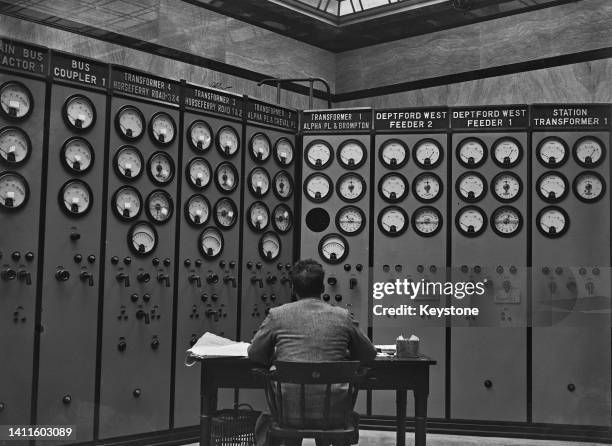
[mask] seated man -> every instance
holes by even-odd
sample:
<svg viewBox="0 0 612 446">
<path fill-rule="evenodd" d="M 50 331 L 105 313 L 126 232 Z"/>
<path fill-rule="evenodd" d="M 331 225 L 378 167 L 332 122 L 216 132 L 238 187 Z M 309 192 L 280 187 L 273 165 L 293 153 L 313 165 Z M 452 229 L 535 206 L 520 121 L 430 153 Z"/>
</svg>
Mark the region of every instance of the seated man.
<svg viewBox="0 0 612 446">
<path fill-rule="evenodd" d="M 339 307 L 334 307 L 320 299 L 324 289 L 324 272 L 321 264 L 313 260 L 297 261 L 291 272 L 292 287 L 299 300 L 272 309 L 256 333 L 248 350 L 249 357 L 252 361 L 269 365 L 275 360 L 312 362 L 324 361 L 358 360 L 365 362 L 373 360 L 377 354 L 375 348 L 369 340 L 359 329 L 347 310 Z M 257 442 L 258 446 L 265 445 L 269 418 L 262 416 L 256 429 Z M 319 398 L 310 392 L 308 400 L 314 402 Z"/>
</svg>

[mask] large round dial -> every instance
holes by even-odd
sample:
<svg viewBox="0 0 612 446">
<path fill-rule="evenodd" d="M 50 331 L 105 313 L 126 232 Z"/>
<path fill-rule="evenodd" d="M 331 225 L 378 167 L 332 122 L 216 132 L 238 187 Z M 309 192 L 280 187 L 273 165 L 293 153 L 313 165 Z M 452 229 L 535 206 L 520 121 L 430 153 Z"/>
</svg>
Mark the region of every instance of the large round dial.
<svg viewBox="0 0 612 446">
<path fill-rule="evenodd" d="M 588 168 L 595 167 L 605 160 L 606 150 L 605 146 L 601 140 L 592 136 L 587 136 L 582 138 L 581 138 L 574 144 L 573 151 L 573 155 L 576 163 L 583 167 Z"/>
<path fill-rule="evenodd" d="M 322 169 L 330 165 L 333 159 L 333 149 L 327 142 L 320 140 L 315 140 L 308 144 L 304 153 L 304 157 L 307 165 L 314 169 Z"/>
<path fill-rule="evenodd" d="M 469 237 L 475 237 L 481 235 L 486 230 L 487 218 L 484 212 L 479 207 L 473 206 L 465 206 L 456 213 L 455 223 L 458 231 L 463 235 Z"/>
<path fill-rule="evenodd" d="M 185 206 L 185 215 L 189 224 L 193 226 L 200 226 L 205 224 L 208 222 L 210 215 L 210 205 L 207 199 L 203 195 L 197 194 L 189 198 Z"/>
<path fill-rule="evenodd" d="M 337 193 L 343 201 L 354 202 L 360 200 L 365 195 L 366 189 L 366 183 L 361 175 L 354 173 L 346 173 L 339 178 L 336 185 Z"/>
<path fill-rule="evenodd" d="M 214 219 L 216 224 L 223 229 L 228 229 L 235 225 L 238 215 L 237 208 L 234 202 L 229 198 L 220 198 L 216 203 L 214 207 Z"/>
<path fill-rule="evenodd" d="M 93 200 L 93 195 L 89 186 L 84 182 L 80 180 L 70 180 L 61 187 L 59 194 L 59 200 L 62 211 L 68 215 L 74 217 L 85 215 L 91 208 Z"/>
<path fill-rule="evenodd" d="M 158 236 L 154 227 L 149 222 L 138 222 L 131 227 L 128 233 L 128 246 L 133 253 L 139 256 L 145 256 L 151 254 L 157 246 L 158 242 Z"/>
<path fill-rule="evenodd" d="M 426 203 L 430 203 L 435 201 L 440 198 L 443 190 L 443 185 L 441 179 L 434 173 L 425 172 L 418 175 L 413 181 L 412 187 L 414 196 L 421 202 Z"/>
<path fill-rule="evenodd" d="M 207 187 L 210 183 L 212 175 L 210 164 L 204 158 L 198 157 L 192 159 L 188 164 L 186 170 L 186 177 L 187 181 L 191 187 L 197 190 L 201 190 Z"/>
<path fill-rule="evenodd" d="M 502 206 L 494 211 L 491 217 L 491 227 L 496 234 L 503 237 L 511 237 L 517 235 L 521 230 L 523 222 L 522 216 L 519 210 L 511 206 Z"/>
<path fill-rule="evenodd" d="M 29 198 L 29 187 L 27 181 L 22 176 L 17 173 L 11 172 L 6 172 L 4 173 L 0 173 L 0 208 L 8 210 L 16 210 L 22 208 L 27 202 Z"/>
<path fill-rule="evenodd" d="M 149 124 L 149 133 L 154 142 L 158 145 L 163 146 L 168 146 L 173 142 L 176 136 L 176 125 L 174 119 L 168 113 L 162 112 L 158 112 L 153 115 Z"/>
<path fill-rule="evenodd" d="M 379 228 L 385 235 L 394 237 L 403 234 L 408 229 L 409 221 L 408 215 L 406 213 L 403 209 L 397 206 L 388 206 L 380 211 L 377 221 Z"/>
<path fill-rule="evenodd" d="M 569 150 L 565 141 L 557 137 L 547 137 L 540 142 L 537 147 L 536 154 L 537 158 L 541 164 L 547 167 L 554 168 L 561 166 L 566 162 L 569 156 Z"/>
<path fill-rule="evenodd" d="M 492 145 L 492 159 L 499 167 L 508 168 L 518 165 L 522 158 L 523 154 L 523 150 L 521 144 L 515 139 L 507 136 L 499 139 Z"/>
<path fill-rule="evenodd" d="M 432 139 L 425 139 L 418 142 L 413 149 L 413 161 L 420 167 L 426 169 L 437 167 L 442 162 L 443 156 L 442 148 L 439 142 Z"/>
<path fill-rule="evenodd" d="M 326 200 L 331 196 L 332 186 L 331 179 L 326 175 L 322 173 L 315 173 L 307 177 L 304 183 L 304 191 L 308 199 L 314 202 L 322 202 Z"/>
<path fill-rule="evenodd" d="M 225 193 L 229 193 L 233 191 L 237 188 L 238 184 L 238 173 L 235 167 L 231 164 L 227 162 L 223 162 L 217 166 L 215 173 L 215 182 L 217 187 L 220 191 Z"/>
<path fill-rule="evenodd" d="M 463 166 L 469 168 L 475 168 L 483 165 L 487 157 L 487 148 L 482 140 L 475 138 L 466 138 L 459 143 L 457 147 L 457 161 Z"/>
<path fill-rule="evenodd" d="M 64 143 L 60 152 L 61 161 L 65 168 L 75 174 L 87 172 L 93 167 L 94 157 L 94 152 L 92 147 L 87 140 L 80 138 L 71 138 Z"/>
<path fill-rule="evenodd" d="M 154 184 L 163 185 L 170 183 L 174 177 L 175 171 L 174 161 L 166 152 L 156 152 L 149 158 L 148 165 L 148 171 L 149 177 Z"/>
<path fill-rule="evenodd" d="M 395 139 L 384 141 L 379 150 L 379 159 L 384 166 L 391 169 L 396 169 L 405 165 L 408 161 L 408 149 L 406 145 L 402 140 Z"/>
<path fill-rule="evenodd" d="M 573 183 L 573 189 L 574 193 L 579 200 L 588 203 L 592 203 L 601 199 L 604 195 L 606 187 L 604 178 L 598 173 L 591 171 L 586 171 L 577 175 Z"/>
<path fill-rule="evenodd" d="M 166 223 L 172 216 L 174 208 L 174 204 L 170 195 L 165 190 L 155 190 L 148 195 L 146 202 L 146 212 L 149 219 L 158 224 Z"/>
<path fill-rule="evenodd" d="M 293 214 L 290 208 L 285 204 L 280 204 L 276 206 L 272 213 L 272 224 L 275 230 L 281 233 L 286 233 L 292 228 L 293 224 Z"/>
<path fill-rule="evenodd" d="M 429 206 L 424 206 L 415 210 L 412 216 L 412 225 L 415 233 L 423 237 L 431 237 L 438 233 L 442 228 L 442 215 L 436 208 Z"/>
<path fill-rule="evenodd" d="M 204 257 L 210 258 L 214 258 L 218 256 L 222 253 L 224 246 L 224 240 L 222 235 L 220 231 L 213 227 L 208 227 L 202 231 L 199 237 L 198 244 L 199 249 L 201 253 Z"/>
<path fill-rule="evenodd" d="M 567 195 L 569 191 L 569 183 L 565 176 L 560 173 L 554 171 L 550 171 L 542 174 L 536 182 L 536 191 L 540 198 L 546 202 L 553 203 L 562 201 Z"/>
<path fill-rule="evenodd" d="M 466 172 L 460 175 L 456 181 L 456 192 L 461 199 L 467 202 L 477 202 L 485 197 L 487 188 L 486 179 L 480 174 L 476 172 Z"/>
<path fill-rule="evenodd" d="M 270 262 L 275 260 L 279 257 L 281 250 L 281 242 L 277 234 L 273 232 L 268 232 L 263 234 L 259 242 L 259 246 L 258 246 L 260 255 L 264 260 Z"/>
<path fill-rule="evenodd" d="M 366 218 L 364 213 L 360 208 L 350 205 L 352 206 L 346 206 L 340 209 L 336 215 L 336 225 L 339 231 L 346 235 L 355 235 L 361 232 L 365 228 Z"/>
<path fill-rule="evenodd" d="M 22 130 L 16 127 L 7 127 L 0 130 L 0 161 L 9 165 L 18 165 L 24 163 L 31 156 L 32 146 L 31 142 L 27 134 Z"/>
<path fill-rule="evenodd" d="M 96 110 L 91 100 L 84 96 L 80 95 L 75 95 L 68 98 L 64 104 L 63 109 L 63 116 L 66 124 L 74 130 L 82 131 L 90 129 L 95 124 L 96 116 Z"/>
<path fill-rule="evenodd" d="M 128 105 L 121 108 L 115 117 L 115 126 L 116 130 L 122 138 L 128 141 L 136 141 L 143 136 L 145 125 L 145 120 L 144 116 L 140 110 L 133 106 Z"/>
<path fill-rule="evenodd" d="M 402 201 L 408 194 L 409 187 L 406 178 L 401 174 L 392 172 L 385 175 L 379 180 L 378 187 L 378 191 L 383 200 L 392 203 Z"/>
<path fill-rule="evenodd" d="M 319 254 L 324 261 L 331 264 L 336 264 L 341 262 L 348 256 L 349 249 L 347 241 L 340 234 L 329 234 L 322 238 L 318 246 Z"/>
<path fill-rule="evenodd" d="M 192 149 L 196 151 L 203 152 L 208 150 L 212 144 L 213 139 L 211 127 L 204 121 L 200 120 L 196 120 L 191 123 L 188 129 L 188 142 Z"/>
<path fill-rule="evenodd" d="M 269 211 L 268 207 L 264 203 L 260 201 L 256 201 L 251 204 L 248 210 L 248 215 L 247 217 L 249 226 L 256 231 L 262 231 L 268 226 L 270 218 Z"/>
<path fill-rule="evenodd" d="M 113 165 L 115 171 L 118 176 L 125 180 L 132 180 L 138 178 L 141 174 L 143 170 L 144 160 L 142 155 L 138 149 L 132 146 L 123 146 L 114 154 Z"/>
<path fill-rule="evenodd" d="M 554 206 L 549 206 L 544 208 L 537 214 L 536 223 L 538 230 L 545 236 L 549 238 L 556 238 L 560 237 L 567 232 L 570 223 L 568 214 L 561 208 Z"/>
<path fill-rule="evenodd" d="M 509 172 L 501 172 L 494 177 L 491 183 L 491 190 L 495 198 L 502 202 L 508 203 L 514 201 L 519 198 L 522 192 L 522 181 L 515 173 L 507 171 Z"/>
<path fill-rule="evenodd" d="M 348 169 L 355 169 L 361 166 L 366 162 L 367 154 L 365 147 L 362 143 L 356 140 L 348 140 L 340 144 L 337 152 L 338 162 L 344 167 Z"/>
<path fill-rule="evenodd" d="M 10 81 L 0 85 L 0 96 L 1 110 L 4 116 L 11 119 L 20 120 L 24 119 L 29 116 L 33 108 L 33 101 L 32 94 L 26 86 L 19 82 L 14 81 Z"/>
<path fill-rule="evenodd" d="M 265 169 L 260 167 L 256 167 L 250 172 L 248 182 L 249 189 L 254 196 L 259 197 L 263 197 L 268 193 L 270 189 L 270 185 L 271 181 L 268 173 Z"/>
<path fill-rule="evenodd" d="M 294 188 L 293 181 L 290 175 L 287 171 L 280 171 L 274 176 L 273 183 L 273 188 L 275 196 L 280 200 L 286 200 L 291 197 Z"/>
<path fill-rule="evenodd" d="M 236 131 L 233 127 L 227 126 L 223 126 L 218 132 L 216 136 L 216 142 L 217 148 L 221 154 L 227 157 L 231 157 L 235 155 L 239 149 L 240 143 L 240 139 Z"/>
<path fill-rule="evenodd" d="M 112 200 L 112 206 L 116 216 L 122 220 L 127 221 L 136 219 L 140 214 L 142 206 L 142 199 L 139 192 L 135 188 L 128 186 L 123 186 L 114 193 Z"/>
<path fill-rule="evenodd" d="M 277 162 L 281 166 L 287 166 L 291 164 L 294 158 L 294 146 L 288 138 L 282 137 L 276 141 L 274 148 L 274 156 Z"/>
<path fill-rule="evenodd" d="M 271 143 L 268 137 L 264 133 L 258 132 L 253 135 L 250 140 L 249 145 L 249 151 L 253 160 L 257 162 L 262 163 L 266 161 L 270 158 L 271 154 Z"/>
</svg>

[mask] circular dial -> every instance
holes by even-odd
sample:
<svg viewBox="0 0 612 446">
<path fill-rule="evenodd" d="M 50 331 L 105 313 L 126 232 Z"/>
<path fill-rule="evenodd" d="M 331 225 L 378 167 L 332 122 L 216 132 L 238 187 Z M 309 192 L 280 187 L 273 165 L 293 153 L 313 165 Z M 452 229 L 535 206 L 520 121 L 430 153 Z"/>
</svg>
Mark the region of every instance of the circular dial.
<svg viewBox="0 0 612 446">
<path fill-rule="evenodd" d="M 596 202 L 602 198 L 606 189 L 605 182 L 602 176 L 595 172 L 583 172 L 577 175 L 573 183 L 573 187 L 574 193 L 579 200 L 588 203 Z"/>
<path fill-rule="evenodd" d="M 128 234 L 128 244 L 131 251 L 135 254 L 141 256 L 145 256 L 153 252 L 157 246 L 158 240 L 157 232 L 153 226 L 147 222 L 138 222 L 132 226 Z"/>
<path fill-rule="evenodd" d="M 134 141 L 138 139 L 143 135 L 145 124 L 145 120 L 141 111 L 135 107 L 131 106 L 123 106 L 118 112 L 115 118 L 115 126 L 117 131 L 121 137 L 129 141 Z"/>
<path fill-rule="evenodd" d="M 522 181 L 517 175 L 511 172 L 501 172 L 494 177 L 491 184 L 491 189 L 494 196 L 500 201 L 508 203 L 516 200 L 522 194 Z"/>
<path fill-rule="evenodd" d="M 268 193 L 270 189 L 270 185 L 271 181 L 268 172 L 264 168 L 256 167 L 251 171 L 249 175 L 249 179 L 248 183 L 251 193 L 257 197 L 263 197 Z"/>
<path fill-rule="evenodd" d="M 555 206 L 550 206 L 542 209 L 538 214 L 536 218 L 536 224 L 539 231 L 545 236 L 549 238 L 555 238 L 560 237 L 567 232 L 569 225 L 569 216 L 563 209 Z"/>
<path fill-rule="evenodd" d="M 507 168 L 516 166 L 521 161 L 523 154 L 523 150 L 521 145 L 516 139 L 509 137 L 502 137 L 493 143 L 492 154 L 492 160 L 500 167 Z"/>
<path fill-rule="evenodd" d="M 274 193 L 276 197 L 280 200 L 286 200 L 292 195 L 294 186 L 293 181 L 290 175 L 287 171 L 279 171 L 274 177 L 273 181 L 274 185 Z"/>
<path fill-rule="evenodd" d="M 333 151 L 331 147 L 327 142 L 320 140 L 315 140 L 307 145 L 304 155 L 306 163 L 313 169 L 322 169 L 328 166 L 333 161 Z"/>
<path fill-rule="evenodd" d="M 197 194 L 190 197 L 185 206 L 185 213 L 187 220 L 187 222 L 193 226 L 198 226 L 206 224 L 209 218 L 210 214 L 210 205 L 207 199 L 202 195 Z"/>
<path fill-rule="evenodd" d="M 229 126 L 223 126 L 218 132 L 216 137 L 216 141 L 217 147 L 220 153 L 227 157 L 230 157 L 236 154 L 239 148 L 240 142 L 239 136 L 234 128 Z"/>
<path fill-rule="evenodd" d="M 365 163 L 367 158 L 365 146 L 361 142 L 354 140 L 349 140 L 342 143 L 338 149 L 337 155 L 339 163 L 344 167 L 348 169 L 355 169 L 361 166 Z"/>
<path fill-rule="evenodd" d="M 569 190 L 569 184 L 567 179 L 561 174 L 554 171 L 550 171 L 542 174 L 538 179 L 536 183 L 536 190 L 540 198 L 545 201 L 550 203 L 562 201 L 567 195 Z"/>
<path fill-rule="evenodd" d="M 343 175 L 339 178 L 336 186 L 337 192 L 341 199 L 348 202 L 354 202 L 359 200 L 365 195 L 366 189 L 366 184 L 363 177 L 355 173 L 348 173 Z"/>
<path fill-rule="evenodd" d="M 148 173 L 151 181 L 159 185 L 164 185 L 172 181 L 175 171 L 174 162 L 170 156 L 163 152 L 156 152 L 149 158 L 148 165 Z"/>
<path fill-rule="evenodd" d="M 257 162 L 264 162 L 268 160 L 271 154 L 271 144 L 269 138 L 265 134 L 261 133 L 255 133 L 251 138 L 249 144 L 249 148 L 252 158 Z"/>
<path fill-rule="evenodd" d="M 573 147 L 573 155 L 576 163 L 583 167 L 589 168 L 599 165 L 605 159 L 606 150 L 602 141 L 597 138 L 591 136 L 587 136 L 578 140 Z"/>
<path fill-rule="evenodd" d="M 198 157 L 193 159 L 187 164 L 186 175 L 187 181 L 190 185 L 192 187 L 198 190 L 204 189 L 210 184 L 211 178 L 211 166 L 204 158 Z"/>
<path fill-rule="evenodd" d="M 460 142 L 457 147 L 457 159 L 462 166 L 469 168 L 475 168 L 481 166 L 486 161 L 487 153 L 487 149 L 484 142 L 476 138 L 467 138 Z"/>
<path fill-rule="evenodd" d="M 566 142 L 557 137 L 549 137 L 544 139 L 538 144 L 536 152 L 537 157 L 540 163 L 547 167 L 555 168 L 564 164 L 568 160 L 569 152 Z"/>
<path fill-rule="evenodd" d="M 419 167 L 427 169 L 437 167 L 442 161 L 443 153 L 440 143 L 432 139 L 426 139 L 418 142 L 413 149 L 413 157 L 414 161 Z"/>
<path fill-rule="evenodd" d="M 189 125 L 188 133 L 189 137 L 188 140 L 189 144 L 194 150 L 199 151 L 205 151 L 209 149 L 212 143 L 212 131 L 210 126 L 204 121 L 200 120 L 196 120 Z"/>
<path fill-rule="evenodd" d="M 415 196 L 419 201 L 426 203 L 433 202 L 440 198 L 443 188 L 442 181 L 436 174 L 430 173 L 420 173 L 413 181 L 412 189 Z"/>
<path fill-rule="evenodd" d="M 225 193 L 229 193 L 235 190 L 238 185 L 238 173 L 236 169 L 231 163 L 224 162 L 219 164 L 216 170 L 215 175 L 215 182 L 217 187 L 220 191 Z"/>
<path fill-rule="evenodd" d="M 125 221 L 135 220 L 140 215 L 142 199 L 139 192 L 135 188 L 128 186 L 123 186 L 114 193 L 112 202 L 113 210 L 118 218 Z"/>
<path fill-rule="evenodd" d="M 252 203 L 248 211 L 248 221 L 249 225 L 253 230 L 258 231 L 262 231 L 268 226 L 270 218 L 269 211 L 268 207 L 261 201 L 257 201 Z"/>
<path fill-rule="evenodd" d="M 94 156 L 93 150 L 89 142 L 81 138 L 71 138 L 64 143 L 60 152 L 60 155 L 62 163 L 67 169 L 74 173 L 81 173 L 86 172 L 93 166 Z"/>
<path fill-rule="evenodd" d="M 32 147 L 30 139 L 24 131 L 16 127 L 6 127 L 0 131 L 0 160 L 6 164 L 13 165 L 18 165 L 24 163 L 29 157 L 31 153 Z"/>
<path fill-rule="evenodd" d="M 393 237 L 403 234 L 408 228 L 409 220 L 408 216 L 404 210 L 397 206 L 389 206 L 380 211 L 377 222 L 380 230 L 386 235 Z"/>
<path fill-rule="evenodd" d="M 272 216 L 272 224 L 275 230 L 281 233 L 285 233 L 289 231 L 292 227 L 293 223 L 293 214 L 291 210 L 287 205 L 283 204 L 278 204 L 273 211 Z"/>
<path fill-rule="evenodd" d="M 346 235 L 355 235 L 359 233 L 364 229 L 366 220 L 364 212 L 359 208 L 355 206 L 346 206 L 341 208 L 336 215 L 336 225 L 339 231 Z"/>
<path fill-rule="evenodd" d="M 412 216 L 412 224 L 415 232 L 422 237 L 430 237 L 438 233 L 442 228 L 442 215 L 436 208 L 429 206 L 425 206 L 415 210 Z"/>
<path fill-rule="evenodd" d="M 0 173 L 0 207 L 9 210 L 15 210 L 24 206 L 27 202 L 29 198 L 29 187 L 27 181 L 19 174 L 10 172 Z"/>
<path fill-rule="evenodd" d="M 155 223 L 165 223 L 172 217 L 174 206 L 172 198 L 166 191 L 160 190 L 155 190 L 147 197 L 146 204 L 146 212 L 148 217 Z"/>
<path fill-rule="evenodd" d="M 493 231 L 498 235 L 504 237 L 511 237 L 519 233 L 522 227 L 523 222 L 521 213 L 515 208 L 511 206 L 502 206 L 494 211 L 491 218 L 491 223 Z"/>
<path fill-rule="evenodd" d="M 405 165 L 408 160 L 408 149 L 404 142 L 396 139 L 392 139 L 384 142 L 379 149 L 379 158 L 381 162 L 385 167 L 393 169 L 399 168 Z"/>
<path fill-rule="evenodd" d="M 96 118 L 96 113 L 95 108 L 90 99 L 80 95 L 74 95 L 67 99 L 63 108 L 63 116 L 66 123 L 75 130 L 86 130 L 94 126 Z"/>
<path fill-rule="evenodd" d="M 214 207 L 214 217 L 216 224 L 220 227 L 224 229 L 230 228 L 236 223 L 238 214 L 236 206 L 232 200 L 228 198 L 222 198 L 217 201 Z"/>
<path fill-rule="evenodd" d="M 378 184 L 378 191 L 383 200 L 393 203 L 401 201 L 407 196 L 409 187 L 406 178 L 402 175 L 398 173 L 388 173 L 381 178 Z"/>
<path fill-rule="evenodd" d="M 282 137 L 276 141 L 274 149 L 274 156 L 278 164 L 282 166 L 287 166 L 291 164 L 294 158 L 294 149 L 293 145 L 289 139 Z"/>
<path fill-rule="evenodd" d="M 322 202 L 328 199 L 331 195 L 332 188 L 331 179 L 327 175 L 320 173 L 314 173 L 309 176 L 304 183 L 304 191 L 308 199 L 314 202 Z"/>
<path fill-rule="evenodd" d="M 176 136 L 176 125 L 174 119 L 167 113 L 163 112 L 159 112 L 154 114 L 149 124 L 149 134 L 156 144 L 164 146 L 170 145 L 174 140 Z"/>
<path fill-rule="evenodd" d="M 220 255 L 223 250 L 224 244 L 224 240 L 222 235 L 220 231 L 213 227 L 208 227 L 200 234 L 198 242 L 198 246 L 202 255 L 208 258 L 214 258 Z"/>
<path fill-rule="evenodd" d="M 132 180 L 138 178 L 142 172 L 144 163 L 142 155 L 138 149 L 131 146 L 124 146 L 118 150 L 115 154 L 113 161 L 114 170 L 118 176 L 126 180 Z"/>
<path fill-rule="evenodd" d="M 456 182 L 456 191 L 461 199 L 467 202 L 476 202 L 482 199 L 486 194 L 486 189 L 487 187 L 485 178 L 480 174 L 476 172 L 466 172 L 459 176 Z"/>
<path fill-rule="evenodd" d="M 481 234 L 485 231 L 487 223 L 487 218 L 482 209 L 475 206 L 466 206 L 458 211 L 456 215 L 455 223 L 458 230 L 462 235 L 469 237 L 475 237 Z"/>
<path fill-rule="evenodd" d="M 7 117 L 18 120 L 24 119 L 31 113 L 33 106 L 33 100 L 30 91 L 21 83 L 13 81 L 10 81 L 3 84 L 0 88 L 0 100 L 2 113 Z"/>
<path fill-rule="evenodd" d="M 342 262 L 347 257 L 349 249 L 348 244 L 342 236 L 338 234 L 330 234 L 323 237 L 318 246 L 319 254 L 324 261 L 331 264 L 336 264 Z"/>
<path fill-rule="evenodd" d="M 78 180 L 71 180 L 64 184 L 60 190 L 59 196 L 60 206 L 63 212 L 64 212 L 70 216 L 81 216 L 86 214 L 91 208 L 93 197 L 91 189 L 85 182 Z"/>
<path fill-rule="evenodd" d="M 259 246 L 258 246 L 260 255 L 263 259 L 269 262 L 275 260 L 279 257 L 281 249 L 281 242 L 278 236 L 273 232 L 268 232 L 263 234 L 259 242 Z"/>
</svg>

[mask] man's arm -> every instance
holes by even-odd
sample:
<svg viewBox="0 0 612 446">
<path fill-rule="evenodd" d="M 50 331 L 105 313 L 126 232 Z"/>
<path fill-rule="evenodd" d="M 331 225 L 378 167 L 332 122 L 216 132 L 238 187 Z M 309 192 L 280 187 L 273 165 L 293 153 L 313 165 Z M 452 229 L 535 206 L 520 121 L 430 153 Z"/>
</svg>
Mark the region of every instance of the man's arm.
<svg viewBox="0 0 612 446">
<path fill-rule="evenodd" d="M 269 365 L 271 364 L 274 352 L 275 342 L 274 334 L 272 329 L 273 323 L 271 316 L 271 314 L 269 314 L 262 323 L 251 342 L 251 344 L 248 349 L 248 357 L 254 362 Z"/>
<path fill-rule="evenodd" d="M 376 350 L 374 346 L 358 327 L 358 323 L 349 315 L 350 336 L 349 349 L 351 359 L 355 359 L 364 362 L 372 361 L 376 356 Z"/>
</svg>

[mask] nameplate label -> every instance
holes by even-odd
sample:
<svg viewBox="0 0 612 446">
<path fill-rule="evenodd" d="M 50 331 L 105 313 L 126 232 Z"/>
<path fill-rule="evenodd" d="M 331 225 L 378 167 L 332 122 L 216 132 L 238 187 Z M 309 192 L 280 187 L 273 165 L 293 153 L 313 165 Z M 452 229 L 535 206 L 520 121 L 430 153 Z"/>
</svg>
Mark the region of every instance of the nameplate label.
<svg viewBox="0 0 612 446">
<path fill-rule="evenodd" d="M 0 67 L 2 67 L 21 72 L 42 75 L 48 74 L 49 58 L 49 53 L 46 48 L 15 41 L 3 37 L 0 41 Z"/>
<path fill-rule="evenodd" d="M 239 119 L 243 117 L 243 100 L 242 96 L 234 95 L 193 85 L 187 84 L 185 88 L 184 106 L 199 111 L 208 112 Z"/>
<path fill-rule="evenodd" d="M 108 77 L 109 69 L 108 65 L 89 59 L 78 57 L 63 53 L 56 52 L 52 52 L 51 59 L 51 74 L 54 79 L 72 82 L 92 87 L 108 88 Z"/>
<path fill-rule="evenodd" d="M 374 110 L 374 128 L 379 131 L 424 130 L 443 130 L 448 128 L 449 124 L 449 118 L 448 109 L 444 108 L 409 108 L 405 109 Z"/>
<path fill-rule="evenodd" d="M 111 87 L 115 92 L 127 94 L 143 98 L 175 105 L 179 105 L 180 93 L 180 84 L 175 81 L 169 80 L 149 74 L 126 70 L 119 67 L 112 67 L 111 72 Z"/>
<path fill-rule="evenodd" d="M 490 106 L 455 108 L 450 109 L 451 121 L 451 129 L 469 129 L 480 130 L 503 129 L 526 129 L 529 125 L 529 109 L 527 105 L 510 105 L 506 106 Z"/>
<path fill-rule="evenodd" d="M 609 129 L 610 119 L 610 106 L 603 104 L 565 104 L 553 105 L 547 104 L 545 105 L 536 105 L 532 106 L 531 115 L 531 122 L 534 129 L 574 129 L 578 128 L 583 129 Z"/>
<path fill-rule="evenodd" d="M 340 110 L 328 109 L 330 110 L 310 111 L 306 111 L 302 112 L 301 127 L 302 132 L 307 133 L 319 133 L 323 132 L 344 133 L 370 131 L 372 127 L 372 109 L 352 109 Z"/>
<path fill-rule="evenodd" d="M 251 122 L 258 123 L 296 132 L 298 128 L 298 116 L 297 111 L 255 100 L 248 98 L 246 107 L 247 111 L 247 120 Z"/>
</svg>

